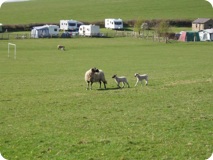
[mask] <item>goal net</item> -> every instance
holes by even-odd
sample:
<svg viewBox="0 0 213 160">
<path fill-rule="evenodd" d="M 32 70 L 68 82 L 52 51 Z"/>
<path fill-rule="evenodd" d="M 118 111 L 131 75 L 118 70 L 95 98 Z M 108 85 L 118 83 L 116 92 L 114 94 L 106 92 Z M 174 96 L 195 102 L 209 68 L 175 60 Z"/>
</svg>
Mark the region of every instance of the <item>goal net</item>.
<svg viewBox="0 0 213 160">
<path fill-rule="evenodd" d="M 12 45 L 14 49 L 14 59 L 16 59 L 16 44 L 10 43 L 8 43 L 8 57 L 10 57 L 10 49 Z"/>
</svg>

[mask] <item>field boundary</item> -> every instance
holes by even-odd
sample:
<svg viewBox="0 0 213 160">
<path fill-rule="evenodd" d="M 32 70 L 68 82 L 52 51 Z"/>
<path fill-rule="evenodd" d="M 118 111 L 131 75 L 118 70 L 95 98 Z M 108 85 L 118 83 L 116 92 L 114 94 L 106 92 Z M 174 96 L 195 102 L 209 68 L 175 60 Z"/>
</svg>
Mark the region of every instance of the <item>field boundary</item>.
<svg viewBox="0 0 213 160">
<path fill-rule="evenodd" d="M 138 32 L 130 31 L 112 31 L 101 33 L 99 37 L 102 38 L 109 38 L 124 37 L 142 38 L 141 39 L 156 41 L 161 42 L 163 41 L 164 42 L 167 40 L 163 37 L 159 37 L 155 32 L 156 31 L 151 30 L 147 30 L 139 33 Z M 32 33 L 0 33 L 0 40 L 18 39 L 36 39 L 53 38 L 79 38 L 84 36 L 74 35 L 76 36 L 66 37 L 62 37 L 63 33 L 60 33 L 57 35 L 38 38 L 32 38 L 35 37 L 30 34 Z M 169 39 L 174 39 L 174 37 L 170 37 Z"/>
</svg>

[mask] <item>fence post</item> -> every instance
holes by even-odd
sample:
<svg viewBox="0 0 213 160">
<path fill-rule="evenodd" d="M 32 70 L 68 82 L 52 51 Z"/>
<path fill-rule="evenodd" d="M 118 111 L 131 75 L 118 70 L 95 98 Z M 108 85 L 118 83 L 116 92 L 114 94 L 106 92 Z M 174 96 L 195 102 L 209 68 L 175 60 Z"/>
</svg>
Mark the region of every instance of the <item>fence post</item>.
<svg viewBox="0 0 213 160">
<path fill-rule="evenodd" d="M 153 31 L 153 43 L 155 39 L 154 40 L 155 36 Z"/>
</svg>

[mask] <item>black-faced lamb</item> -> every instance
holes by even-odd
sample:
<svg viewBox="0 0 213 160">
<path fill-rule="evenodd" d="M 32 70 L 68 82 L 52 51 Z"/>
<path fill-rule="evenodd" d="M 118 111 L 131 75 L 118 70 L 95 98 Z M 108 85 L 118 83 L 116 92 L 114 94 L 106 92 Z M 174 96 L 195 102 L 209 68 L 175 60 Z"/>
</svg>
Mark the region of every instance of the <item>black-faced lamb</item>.
<svg viewBox="0 0 213 160">
<path fill-rule="evenodd" d="M 101 87 L 101 82 L 103 82 L 105 90 L 106 88 L 106 86 L 107 82 L 105 78 L 104 72 L 103 71 L 98 69 L 94 67 L 95 68 L 92 68 L 85 73 L 85 80 L 87 84 L 87 90 L 90 88 L 92 91 L 92 84 L 95 82 L 99 82 L 100 84 L 100 89 Z"/>
<path fill-rule="evenodd" d="M 141 81 L 141 84 L 143 80 L 145 80 L 145 84 L 148 85 L 148 75 L 147 74 L 143 74 L 141 75 L 137 73 L 136 72 L 134 76 L 138 79 L 137 80 L 135 86 L 137 86 L 138 82 Z"/>
<path fill-rule="evenodd" d="M 123 87 L 122 85 L 123 89 L 126 83 L 128 86 L 129 87 L 130 87 L 126 77 L 125 76 L 117 77 L 116 73 L 115 75 L 112 76 L 113 79 L 114 77 L 116 84 L 117 82 L 117 86 L 120 88 L 121 88 L 119 84 L 122 83 L 123 83 Z"/>
</svg>

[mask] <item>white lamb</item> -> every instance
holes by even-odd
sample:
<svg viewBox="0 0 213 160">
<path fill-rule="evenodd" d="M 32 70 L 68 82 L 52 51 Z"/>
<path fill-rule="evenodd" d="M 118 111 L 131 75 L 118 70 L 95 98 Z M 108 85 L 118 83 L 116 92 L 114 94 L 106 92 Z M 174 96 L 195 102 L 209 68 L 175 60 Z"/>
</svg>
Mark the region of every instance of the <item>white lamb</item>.
<svg viewBox="0 0 213 160">
<path fill-rule="evenodd" d="M 85 80 L 87 83 L 87 90 L 89 89 L 89 85 L 91 90 L 92 90 L 92 84 L 95 82 L 99 82 L 100 84 L 100 89 L 101 87 L 101 82 L 103 82 L 105 90 L 106 88 L 107 81 L 105 80 L 105 76 L 103 71 L 98 69 L 94 67 L 95 68 L 92 68 L 85 73 Z"/>
<path fill-rule="evenodd" d="M 141 81 L 141 84 L 143 80 L 145 80 L 145 84 L 148 85 L 148 75 L 146 74 L 141 75 L 137 73 L 136 72 L 134 76 L 138 78 L 137 79 L 135 86 L 137 86 L 138 82 Z"/>
<path fill-rule="evenodd" d="M 119 85 L 122 81 L 123 85 L 122 87 L 124 87 L 126 83 L 128 85 L 128 89 L 130 87 L 126 77 L 122 76 L 121 77 L 117 77 L 116 73 L 115 75 L 112 76 L 113 79 L 114 77 L 116 84 L 117 82 L 117 85 L 120 89 L 120 85 Z"/>
</svg>

